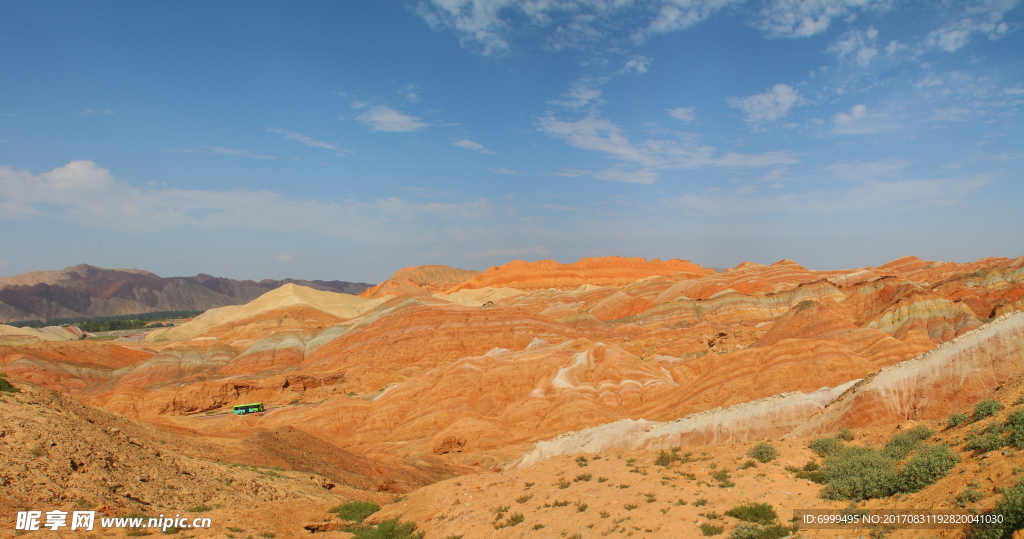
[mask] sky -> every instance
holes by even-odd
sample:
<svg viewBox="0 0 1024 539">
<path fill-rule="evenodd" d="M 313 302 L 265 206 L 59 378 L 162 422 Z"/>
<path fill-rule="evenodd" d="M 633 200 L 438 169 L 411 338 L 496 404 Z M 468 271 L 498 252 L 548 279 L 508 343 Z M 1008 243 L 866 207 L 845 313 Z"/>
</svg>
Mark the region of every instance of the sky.
<svg viewBox="0 0 1024 539">
<path fill-rule="evenodd" d="M 236 279 L 295 278 L 379 282 L 402 267 L 433 263 L 480 270 L 516 259 L 572 262 L 587 256 L 681 258 L 714 268 L 791 259 L 811 269 L 858 268 L 906 256 L 962 262 L 988 256 L 1024 256 L 1024 7 L 1016 0 L 937 1 L 865 0 L 407 0 L 364 2 L 47 2 L 0 0 L 0 276 L 76 265 L 145 269 L 166 277 L 207 273 Z"/>
</svg>

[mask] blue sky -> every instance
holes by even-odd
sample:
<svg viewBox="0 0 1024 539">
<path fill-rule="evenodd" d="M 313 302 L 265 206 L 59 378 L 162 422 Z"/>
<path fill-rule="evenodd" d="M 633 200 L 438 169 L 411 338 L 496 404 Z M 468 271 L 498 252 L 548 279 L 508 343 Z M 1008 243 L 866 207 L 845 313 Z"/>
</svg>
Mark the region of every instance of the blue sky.
<svg viewBox="0 0 1024 539">
<path fill-rule="evenodd" d="M 405 265 L 436 264 L 481 269 L 514 259 L 574 261 L 587 256 L 677 257 L 716 267 L 789 258 L 814 269 L 855 268 L 907 255 L 954 261 L 1024 254 L 1024 140 L 1021 123 L 1024 100 L 1024 9 L 1018 1 L 918 2 L 891 0 L 433 0 L 382 2 L 160 2 L 56 3 L 0 0 L 0 276 L 78 264 L 148 269 L 164 276 L 206 273 L 236 278 L 311 278 L 378 282 Z"/>
</svg>

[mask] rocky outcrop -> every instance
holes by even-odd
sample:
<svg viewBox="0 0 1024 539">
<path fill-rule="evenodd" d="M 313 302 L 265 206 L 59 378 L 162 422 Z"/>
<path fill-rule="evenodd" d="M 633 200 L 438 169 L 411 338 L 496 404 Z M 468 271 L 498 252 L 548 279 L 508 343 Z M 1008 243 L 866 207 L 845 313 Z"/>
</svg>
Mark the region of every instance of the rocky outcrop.
<svg viewBox="0 0 1024 539">
<path fill-rule="evenodd" d="M 622 286 L 637 280 L 656 275 L 676 275 L 678 279 L 704 276 L 714 272 L 685 260 L 674 259 L 663 261 L 656 259 L 649 261 L 642 258 L 602 257 L 598 258 L 585 258 L 571 264 L 563 264 L 553 260 L 544 260 L 536 262 L 514 261 L 489 269 L 456 287 L 451 291 L 488 287 L 507 287 L 529 290 L 545 288 L 574 288 L 586 284 L 598 286 Z"/>
<path fill-rule="evenodd" d="M 429 295 L 446 291 L 476 276 L 481 272 L 474 270 L 466 270 L 440 265 L 425 265 L 402 268 L 387 280 L 362 292 L 361 296 L 370 299 L 378 298 L 390 295 L 398 296 L 413 295 Z"/>
</svg>

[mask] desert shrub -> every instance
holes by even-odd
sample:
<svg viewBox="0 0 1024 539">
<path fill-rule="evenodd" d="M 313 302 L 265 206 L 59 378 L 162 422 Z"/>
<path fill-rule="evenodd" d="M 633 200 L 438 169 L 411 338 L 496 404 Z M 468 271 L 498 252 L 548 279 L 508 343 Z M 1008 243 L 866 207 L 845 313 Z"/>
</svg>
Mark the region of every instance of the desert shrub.
<svg viewBox="0 0 1024 539">
<path fill-rule="evenodd" d="M 629 511 L 636 509 L 638 506 L 635 504 L 627 504 L 622 507 L 626 510 Z"/>
<path fill-rule="evenodd" d="M 380 509 L 379 505 L 375 503 L 366 501 L 356 501 L 336 506 L 330 509 L 329 512 L 336 513 L 340 519 L 358 522 L 363 522 L 366 518 Z"/>
<path fill-rule="evenodd" d="M 0 373 L 0 393 L 7 392 L 13 393 L 20 392 L 20 390 L 12 385 L 7 381 L 5 373 Z"/>
<path fill-rule="evenodd" d="M 808 447 L 820 457 L 826 457 L 838 451 L 843 448 L 843 444 L 835 438 L 823 437 L 814 440 L 808 444 Z"/>
<path fill-rule="evenodd" d="M 749 459 L 743 463 L 739 468 L 740 469 L 746 469 L 754 467 L 758 466 L 757 465 L 755 461 L 751 459 Z"/>
<path fill-rule="evenodd" d="M 588 509 L 588 504 L 584 503 L 576 502 L 577 512 L 584 512 Z"/>
<path fill-rule="evenodd" d="M 746 455 L 763 463 L 769 462 L 778 457 L 778 451 L 770 442 L 762 441 L 749 449 Z"/>
<path fill-rule="evenodd" d="M 820 469 L 820 467 L 816 461 L 812 459 L 801 468 L 790 465 L 785 466 L 785 470 L 789 472 L 794 473 L 796 478 L 801 479 L 809 480 L 820 484 L 825 482 L 825 478 L 824 474 Z"/>
<path fill-rule="evenodd" d="M 955 503 L 961 508 L 965 508 L 970 504 L 976 503 L 985 497 L 983 493 L 978 490 L 978 483 L 973 482 L 967 486 L 969 487 L 954 498 Z"/>
<path fill-rule="evenodd" d="M 580 474 L 575 477 L 574 481 L 576 482 L 583 481 L 590 481 L 592 478 L 592 474 Z"/>
<path fill-rule="evenodd" d="M 1005 407 L 1000 402 L 993 399 L 986 399 L 976 403 L 972 417 L 972 420 L 975 422 L 993 415 Z"/>
<path fill-rule="evenodd" d="M 1024 529 L 1024 481 L 1020 481 L 1017 485 L 1003 490 L 1001 502 L 988 514 L 1003 516 L 1003 523 L 980 524 L 973 526 L 966 534 L 969 539 L 1010 539 L 1015 530 Z"/>
<path fill-rule="evenodd" d="M 720 534 L 724 531 L 724 525 L 715 525 L 708 523 L 703 523 L 699 526 L 701 531 L 704 536 L 712 536 Z"/>
<path fill-rule="evenodd" d="M 515 513 L 510 515 L 505 522 L 496 522 L 494 525 L 495 529 L 500 529 L 502 528 L 515 526 L 521 523 L 525 520 L 525 516 L 521 513 Z"/>
<path fill-rule="evenodd" d="M 416 524 L 411 522 L 400 522 L 397 518 L 383 521 L 375 527 L 366 526 L 362 526 L 353 530 L 354 535 L 353 539 L 423 539 L 424 535 L 423 532 L 415 532 Z"/>
<path fill-rule="evenodd" d="M 921 442 L 934 434 L 933 430 L 923 426 L 918 426 L 912 429 L 895 434 L 890 437 L 882 451 L 884 455 L 897 461 L 901 460 L 920 445 Z"/>
<path fill-rule="evenodd" d="M 986 452 L 996 450 L 1009 444 L 1009 442 L 998 429 L 988 429 L 980 433 L 973 433 L 968 436 L 965 447 L 968 450 L 979 452 Z"/>
<path fill-rule="evenodd" d="M 765 526 L 750 522 L 741 522 L 729 535 L 730 539 L 777 539 L 792 535 L 797 531 L 797 527 L 789 527 L 776 524 L 774 525 Z"/>
<path fill-rule="evenodd" d="M 705 498 L 700 498 L 693 502 L 693 507 L 698 507 L 705 506 L 708 502 L 709 501 Z"/>
<path fill-rule="evenodd" d="M 568 500 L 562 501 L 555 500 L 552 504 L 553 507 L 562 507 L 567 506 L 571 503 Z"/>
<path fill-rule="evenodd" d="M 1013 445 L 1019 449 L 1024 449 L 1024 409 L 1019 409 L 1010 413 L 1004 425 L 1009 431 L 1007 435 L 1007 441 L 1008 445 Z"/>
<path fill-rule="evenodd" d="M 967 414 L 959 412 L 954 412 L 949 415 L 947 419 L 947 428 L 953 428 L 958 426 L 964 423 L 968 420 Z"/>
<path fill-rule="evenodd" d="M 581 455 L 576 458 L 576 462 L 579 467 L 583 467 L 588 465 L 588 460 L 585 456 Z"/>
<path fill-rule="evenodd" d="M 532 499 L 533 495 L 522 495 L 516 498 L 516 502 L 521 504 L 525 503 L 531 499 Z"/>
<path fill-rule="evenodd" d="M 762 524 L 769 524 L 777 520 L 778 516 L 771 504 L 763 503 L 748 503 L 732 508 L 725 512 L 725 515 L 744 521 Z"/>
<path fill-rule="evenodd" d="M 923 444 L 907 461 L 900 469 L 897 478 L 896 489 L 901 493 L 917 492 L 946 476 L 960 461 L 960 457 L 946 445 L 938 444 Z"/>
<path fill-rule="evenodd" d="M 198 505 L 187 510 L 189 512 L 197 513 L 202 512 L 208 512 L 213 509 L 210 505 L 201 504 L 203 505 Z"/>
<path fill-rule="evenodd" d="M 840 441 L 848 442 L 853 440 L 855 436 L 849 427 L 843 427 L 839 433 L 837 434 L 835 438 Z"/>
<path fill-rule="evenodd" d="M 598 477 L 597 481 L 599 482 L 597 483 L 602 483 L 608 481 L 608 478 L 606 477 Z"/>
<path fill-rule="evenodd" d="M 825 461 L 824 476 L 826 485 L 821 494 L 824 499 L 846 499 L 858 501 L 872 498 L 889 496 L 897 474 L 894 460 L 877 450 L 865 447 L 851 446 L 830 455 Z"/>
</svg>

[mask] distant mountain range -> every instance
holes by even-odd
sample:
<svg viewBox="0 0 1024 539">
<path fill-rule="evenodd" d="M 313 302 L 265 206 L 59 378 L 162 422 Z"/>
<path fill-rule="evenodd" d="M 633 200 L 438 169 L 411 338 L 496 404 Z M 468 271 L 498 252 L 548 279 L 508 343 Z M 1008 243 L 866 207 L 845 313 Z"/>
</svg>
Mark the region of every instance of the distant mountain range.
<svg viewBox="0 0 1024 539">
<path fill-rule="evenodd" d="M 204 311 L 211 308 L 244 304 L 289 282 L 319 290 L 358 295 L 374 285 L 367 283 L 317 280 L 313 281 L 292 279 L 255 281 L 226 279 L 203 274 L 192 277 L 175 277 L 163 278 L 150 272 L 134 269 L 108 269 L 82 264 L 59 271 L 35 271 L 13 276 L 0 278 L 0 322 L 55 319 L 60 318 L 113 316 L 168 311 Z"/>
</svg>

